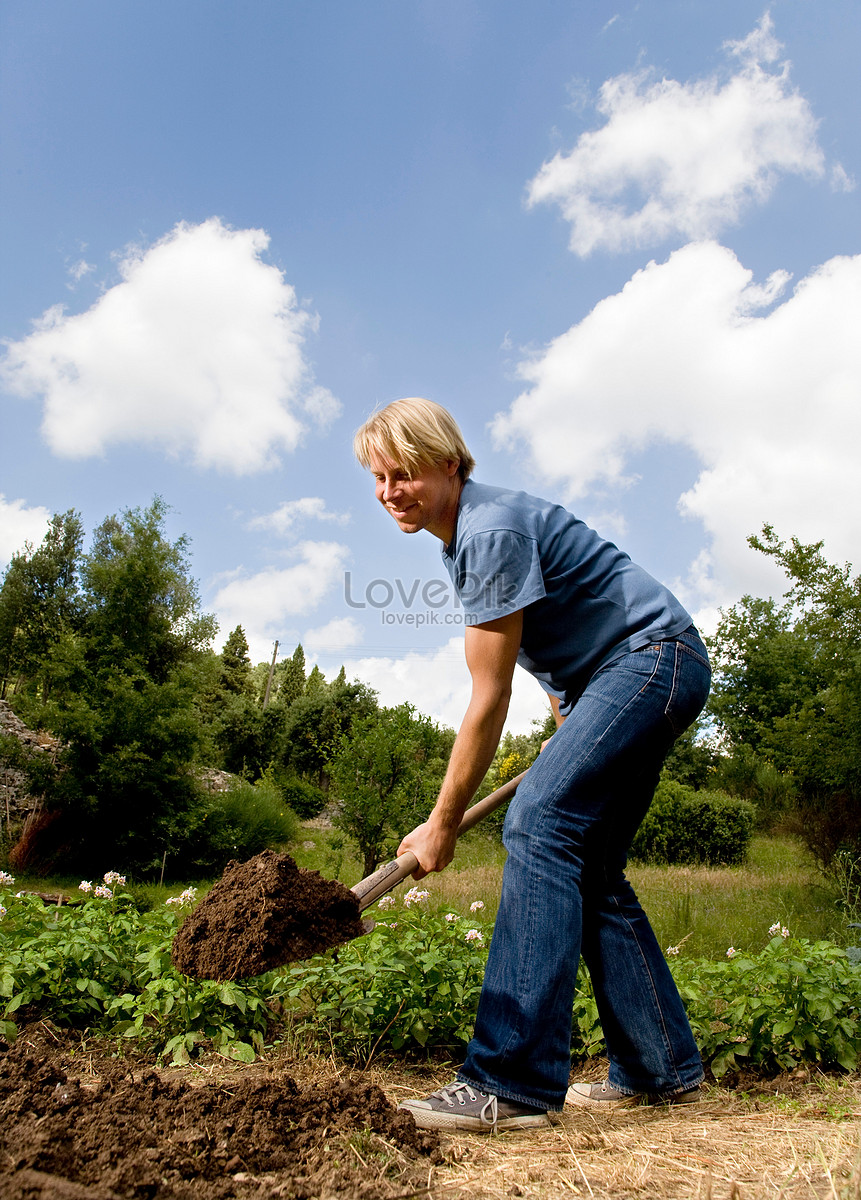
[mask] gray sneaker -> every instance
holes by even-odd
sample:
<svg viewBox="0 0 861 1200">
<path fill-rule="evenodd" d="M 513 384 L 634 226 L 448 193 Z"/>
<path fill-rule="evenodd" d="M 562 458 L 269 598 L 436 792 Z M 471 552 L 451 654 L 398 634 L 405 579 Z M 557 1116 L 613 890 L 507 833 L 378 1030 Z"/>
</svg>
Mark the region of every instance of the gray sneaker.
<svg viewBox="0 0 861 1200">
<path fill-rule="evenodd" d="M 527 1106 L 475 1089 L 466 1083 L 455 1082 L 438 1090 L 427 1098 L 403 1101 L 398 1108 L 410 1113 L 420 1128 L 448 1131 L 467 1131 L 488 1133 L 497 1130 L 542 1128 L 551 1125 L 546 1111 L 538 1107 Z"/>
<path fill-rule="evenodd" d="M 614 1087 L 606 1080 L 599 1084 L 577 1083 L 568 1088 L 565 1102 L 577 1106 L 603 1105 L 609 1108 L 621 1108 L 635 1105 L 688 1104 L 697 1102 L 700 1098 L 700 1086 L 676 1094 L 626 1093 Z"/>
</svg>

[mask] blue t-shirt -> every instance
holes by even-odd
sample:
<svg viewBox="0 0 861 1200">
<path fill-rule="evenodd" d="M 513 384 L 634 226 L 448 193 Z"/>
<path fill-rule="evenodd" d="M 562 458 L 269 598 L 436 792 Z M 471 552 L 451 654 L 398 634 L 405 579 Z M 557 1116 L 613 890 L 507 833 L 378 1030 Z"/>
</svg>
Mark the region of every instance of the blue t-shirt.
<svg viewBox="0 0 861 1200">
<path fill-rule="evenodd" d="M 454 539 L 441 554 L 465 613 L 465 623 L 473 626 L 523 609 L 523 630 L 518 662 L 550 693 L 561 699 L 563 714 L 569 710 L 596 670 L 617 658 L 659 640 L 676 637 L 691 625 L 691 618 L 673 594 L 616 547 L 560 506 L 524 493 L 484 485 L 468 479 L 462 490 Z"/>
</svg>

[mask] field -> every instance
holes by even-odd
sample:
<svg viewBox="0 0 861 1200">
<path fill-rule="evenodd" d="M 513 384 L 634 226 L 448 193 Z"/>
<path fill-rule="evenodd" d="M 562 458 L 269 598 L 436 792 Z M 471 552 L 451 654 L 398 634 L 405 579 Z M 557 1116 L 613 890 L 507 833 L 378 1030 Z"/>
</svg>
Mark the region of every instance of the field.
<svg viewBox="0 0 861 1200">
<path fill-rule="evenodd" d="M 444 1137 L 419 1134 L 395 1105 L 406 1096 L 425 1094 L 452 1079 L 457 1060 L 440 1051 L 396 1054 L 384 1046 L 368 1055 L 362 1070 L 319 1044 L 306 1021 L 275 1025 L 254 1061 L 238 1062 L 207 1050 L 177 1066 L 161 1065 L 137 1043 L 95 1038 L 25 1010 L 17 1014 L 20 1036 L 0 1056 L 0 1200 L 215 1200 L 222 1197 L 393 1200 L 416 1196 L 477 1198 L 582 1196 L 615 1200 L 631 1197 L 794 1200 L 803 1197 L 861 1200 L 861 1075 L 801 1065 L 778 1074 L 732 1071 L 704 1087 L 701 1102 L 681 1109 L 642 1107 L 607 1112 L 568 1108 L 539 1133 Z M 729 869 L 632 867 L 630 872 L 664 945 L 684 943 L 684 954 L 725 963 L 727 942 L 755 954 L 775 921 L 789 925 L 795 939 L 829 938 L 846 945 L 846 916 L 792 841 L 758 838 L 745 867 Z M 496 907 L 503 850 L 488 837 L 472 836 L 462 843 L 454 868 L 428 882 L 432 909 L 466 911 L 477 900 L 486 906 L 475 917 L 488 929 Z M 358 865 L 326 830 L 309 825 L 294 852 L 298 861 L 351 884 L 359 877 Z M 599 1058 L 575 1064 L 574 1078 L 600 1079 L 607 1068 Z M 156 907 L 179 889 L 135 888 L 138 898 Z M 385 935 L 402 945 L 415 914 L 399 904 L 399 928 Z M 77 887 L 77 881 L 40 881 L 40 889 Z"/>
</svg>

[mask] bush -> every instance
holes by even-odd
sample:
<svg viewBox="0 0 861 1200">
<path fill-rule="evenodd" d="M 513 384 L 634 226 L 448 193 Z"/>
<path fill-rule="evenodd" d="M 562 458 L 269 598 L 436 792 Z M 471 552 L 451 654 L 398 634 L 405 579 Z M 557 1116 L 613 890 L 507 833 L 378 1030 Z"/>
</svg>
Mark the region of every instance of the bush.
<svg viewBox="0 0 861 1200">
<path fill-rule="evenodd" d="M 781 772 L 768 760 L 759 756 L 751 747 L 740 745 L 733 749 L 732 755 L 719 758 L 712 780 L 713 786 L 734 796 L 751 801 L 756 805 L 758 829 L 772 830 L 780 826 L 786 816 L 794 807 L 797 796 L 797 787 L 792 777 Z"/>
<path fill-rule="evenodd" d="M 320 788 L 302 779 L 298 776 L 292 775 L 282 778 L 276 774 L 276 781 L 282 795 L 284 803 L 302 820 L 313 818 L 321 813 L 327 802 L 326 793 Z"/>
<path fill-rule="evenodd" d="M 269 776 L 265 776 L 253 785 L 243 780 L 236 780 L 227 791 L 207 795 L 187 843 L 168 856 L 172 878 L 219 874 L 231 859 L 246 860 L 268 848 L 279 846 L 296 840 L 299 832 L 299 818 L 284 802 L 281 791 Z"/>
<path fill-rule="evenodd" d="M 635 837 L 630 853 L 632 858 L 645 862 L 667 864 L 700 863 L 718 865 L 737 865 L 744 861 L 755 824 L 756 809 L 750 802 L 729 796 L 719 791 L 697 791 L 673 780 L 662 780 L 659 784 L 652 804 Z"/>
</svg>

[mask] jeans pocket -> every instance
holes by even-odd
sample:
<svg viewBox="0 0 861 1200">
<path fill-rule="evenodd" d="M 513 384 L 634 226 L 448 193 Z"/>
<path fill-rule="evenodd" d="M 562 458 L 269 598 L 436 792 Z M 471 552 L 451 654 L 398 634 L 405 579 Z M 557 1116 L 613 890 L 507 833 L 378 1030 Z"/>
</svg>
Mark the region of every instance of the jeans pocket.
<svg viewBox="0 0 861 1200">
<path fill-rule="evenodd" d="M 711 679 L 711 669 L 707 661 L 694 649 L 679 641 L 672 643 L 674 651 L 673 681 L 665 711 L 665 715 L 676 737 L 680 736 L 693 722 L 702 710 L 708 697 Z"/>
</svg>

